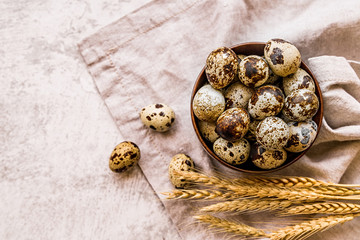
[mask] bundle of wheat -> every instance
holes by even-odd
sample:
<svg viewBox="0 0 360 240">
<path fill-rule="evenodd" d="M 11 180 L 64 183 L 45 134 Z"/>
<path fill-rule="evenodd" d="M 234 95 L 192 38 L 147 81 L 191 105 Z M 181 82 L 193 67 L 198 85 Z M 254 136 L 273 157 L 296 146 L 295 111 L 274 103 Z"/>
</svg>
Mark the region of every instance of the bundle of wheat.
<svg viewBox="0 0 360 240">
<path fill-rule="evenodd" d="M 231 221 L 210 215 L 197 215 L 193 217 L 198 221 L 207 224 L 211 229 L 216 228 L 223 232 L 236 235 L 240 235 L 253 238 L 268 238 L 273 240 L 288 239 L 305 239 L 318 232 L 326 230 L 338 224 L 349 221 L 360 215 L 360 205 L 352 203 L 344 202 L 347 200 L 360 200 L 360 192 L 359 185 L 348 185 L 319 181 L 312 178 L 304 177 L 277 177 L 251 176 L 231 179 L 219 176 L 210 176 L 206 174 L 195 171 L 181 172 L 174 173 L 192 184 L 192 189 L 176 190 L 163 193 L 168 199 L 201 200 L 212 200 L 216 202 L 198 209 L 199 213 L 210 213 L 215 214 L 221 212 L 254 213 L 268 211 L 274 211 L 278 217 L 300 215 L 311 215 L 308 220 L 290 225 L 279 229 L 271 230 L 265 230 L 252 227 L 245 224 Z M 314 218 L 313 214 L 320 214 L 322 215 Z"/>
</svg>

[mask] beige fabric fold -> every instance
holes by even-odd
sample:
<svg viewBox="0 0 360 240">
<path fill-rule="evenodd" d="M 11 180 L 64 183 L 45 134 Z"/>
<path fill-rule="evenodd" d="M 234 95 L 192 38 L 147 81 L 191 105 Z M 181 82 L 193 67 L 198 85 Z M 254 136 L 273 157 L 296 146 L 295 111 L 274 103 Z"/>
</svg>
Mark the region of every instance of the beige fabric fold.
<svg viewBox="0 0 360 240">
<path fill-rule="evenodd" d="M 359 60 L 360 45 L 357 40 L 360 35 L 360 1 L 342 1 L 341 6 L 332 1 L 300 1 L 289 3 L 285 1 L 213 1 L 209 0 L 197 1 L 186 0 L 173 2 L 157 0 L 105 27 L 79 44 L 79 49 L 99 91 L 124 138 L 138 144 L 141 149 L 142 157 L 139 164 L 156 193 L 172 189 L 167 173 L 168 164 L 172 156 L 178 153 L 185 153 L 193 158 L 197 166 L 205 171 L 215 170 L 241 175 L 229 170 L 210 159 L 200 145 L 192 128 L 190 117 L 190 97 L 195 79 L 201 70 L 210 51 L 220 46 L 231 46 L 241 42 L 256 41 L 265 41 L 274 37 L 287 39 L 299 47 L 303 58 L 309 65 L 320 83 L 324 99 L 324 119 L 320 134 L 310 151 L 301 160 L 276 174 L 308 176 L 335 182 L 360 183 L 360 177 L 357 172 L 360 168 L 360 80 L 345 58 Z M 224 234 L 211 234 L 201 225 L 193 224 L 190 216 L 197 204 L 178 201 L 166 201 L 159 196 L 184 239 L 227 239 Z M 168 133 L 158 133 L 148 129 L 140 122 L 139 115 L 141 108 L 149 104 L 162 102 L 170 105 L 176 113 L 175 125 Z M 355 227 L 359 220 L 353 222 L 317 235 L 312 239 L 356 239 L 360 232 Z M 257 221 L 258 217 L 240 216 L 232 216 L 236 219 L 247 221 L 252 220 Z M 324 54 L 343 57 L 325 56 L 315 57 Z"/>
</svg>

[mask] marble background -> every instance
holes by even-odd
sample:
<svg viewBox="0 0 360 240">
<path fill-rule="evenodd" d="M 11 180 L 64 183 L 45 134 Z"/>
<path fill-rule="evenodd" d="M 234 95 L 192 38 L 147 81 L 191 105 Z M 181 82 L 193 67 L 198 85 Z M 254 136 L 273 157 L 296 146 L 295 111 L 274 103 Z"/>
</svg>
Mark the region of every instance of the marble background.
<svg viewBox="0 0 360 240">
<path fill-rule="evenodd" d="M 122 175 L 113 174 L 108 168 L 108 158 L 114 146 L 123 140 L 107 109 L 99 95 L 78 51 L 77 44 L 80 40 L 146 3 L 150 0 L 127 1 L 93 0 L 46 0 L 20 1 L 2 0 L 0 4 L 0 72 L 1 76 L 0 113 L 0 239 L 170 239 L 174 240 L 179 239 L 177 231 L 139 168 L 134 168 L 130 173 Z"/>
</svg>

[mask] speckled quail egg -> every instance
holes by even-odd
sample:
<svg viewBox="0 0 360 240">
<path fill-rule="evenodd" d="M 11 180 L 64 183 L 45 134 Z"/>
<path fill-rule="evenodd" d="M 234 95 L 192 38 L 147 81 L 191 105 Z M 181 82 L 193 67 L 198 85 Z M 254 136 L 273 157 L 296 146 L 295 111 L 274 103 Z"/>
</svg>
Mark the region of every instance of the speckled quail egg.
<svg viewBox="0 0 360 240">
<path fill-rule="evenodd" d="M 198 122 L 199 130 L 201 134 L 206 140 L 212 142 L 212 143 L 220 136 L 216 133 L 215 129 L 216 127 L 216 123 L 214 122 L 210 122 L 200 121 Z"/>
<path fill-rule="evenodd" d="M 190 171 L 194 169 L 194 163 L 192 159 L 188 156 L 184 154 L 175 154 L 177 155 L 173 156 L 170 162 L 168 169 L 169 177 L 171 182 L 175 187 L 176 188 L 183 188 L 187 186 L 187 182 L 186 181 L 183 177 L 176 175 L 176 172 L 186 171 Z"/>
<path fill-rule="evenodd" d="M 131 168 L 139 161 L 140 157 L 140 150 L 136 144 L 132 142 L 128 141 L 124 141 L 117 145 L 112 152 L 109 161 L 109 167 L 112 171 L 117 172 L 123 172 Z"/>
<path fill-rule="evenodd" d="M 221 91 L 215 89 L 210 86 L 212 85 L 207 84 L 200 88 L 196 93 L 194 97 L 192 105 L 193 105 L 193 109 L 195 116 L 199 119 L 203 121 L 216 121 L 216 120 L 219 116 L 225 109 L 225 99 Z"/>
<path fill-rule="evenodd" d="M 281 110 L 284 104 L 284 96 L 280 88 L 270 85 L 266 85 L 257 89 L 250 99 L 248 109 L 250 116 L 255 119 L 260 120 L 270 116 L 274 116 L 281 112 Z"/>
<path fill-rule="evenodd" d="M 174 122 L 175 120 L 175 114 L 172 108 L 165 104 L 161 103 L 156 103 L 158 104 L 152 104 L 145 107 L 141 110 L 140 115 L 141 120 L 144 124 L 146 126 L 154 130 L 159 132 L 163 132 L 168 131 Z"/>
<path fill-rule="evenodd" d="M 289 136 L 289 128 L 288 126 L 281 118 L 272 116 L 273 117 L 268 117 L 261 121 L 258 125 L 256 131 L 256 138 L 258 143 L 268 150 L 275 150 L 282 149 L 286 144 L 288 140 Z"/>
<path fill-rule="evenodd" d="M 259 144 L 255 143 L 252 147 L 251 154 L 251 158 L 254 165 L 262 169 L 272 169 L 276 168 L 280 166 L 286 161 L 287 157 L 287 153 L 284 149 L 274 150 L 268 150 Z"/>
<path fill-rule="evenodd" d="M 229 141 L 236 141 L 244 137 L 249 128 L 250 120 L 250 119 L 249 115 L 245 109 L 241 108 L 232 108 L 225 111 L 221 114 L 217 120 L 216 124 L 216 128 L 215 131 L 223 138 Z"/>
<path fill-rule="evenodd" d="M 269 76 L 269 67 L 267 63 L 262 57 L 255 55 L 251 55 L 246 57 L 240 62 L 239 67 L 239 78 L 241 82 L 245 85 L 249 87 L 257 87 L 265 83 L 267 80 Z"/>
<path fill-rule="evenodd" d="M 290 136 L 289 137 L 288 141 L 284 149 L 290 152 L 301 152 L 309 148 L 313 141 L 315 140 L 317 132 L 317 125 L 314 121 L 310 120 L 303 122 L 290 122 L 288 123 Z"/>
<path fill-rule="evenodd" d="M 247 108 L 249 100 L 254 92 L 254 89 L 248 87 L 239 82 L 236 82 L 232 84 L 226 89 L 224 96 L 225 96 L 225 101 L 226 109 L 232 108 L 235 107 Z"/>
<path fill-rule="evenodd" d="M 245 136 L 246 139 L 250 141 L 256 141 L 256 130 L 257 126 L 261 121 L 259 120 L 251 119 L 249 126 L 249 129 Z"/>
<path fill-rule="evenodd" d="M 315 85 L 314 81 L 310 75 L 304 70 L 300 68 L 299 68 L 296 73 L 293 74 L 287 77 L 283 78 L 283 87 L 285 95 L 289 95 L 292 92 L 299 89 L 306 89 L 315 92 Z"/>
<path fill-rule="evenodd" d="M 239 165 L 243 163 L 248 159 L 250 152 L 250 146 L 249 142 L 245 139 L 241 139 L 235 142 L 231 142 L 226 140 L 222 138 L 218 138 L 214 143 L 213 148 L 215 154 L 223 160 L 232 165 Z"/>
<path fill-rule="evenodd" d="M 238 71 L 238 58 L 234 51 L 229 48 L 225 47 L 221 47 L 211 52 L 207 58 L 205 72 L 208 80 L 212 87 L 216 89 L 220 89 L 225 87 L 230 84 L 233 80 Z"/>
<path fill-rule="evenodd" d="M 296 72 L 301 64 L 301 56 L 299 51 L 294 45 L 287 41 L 280 39 L 272 39 L 267 42 L 264 49 L 264 54 L 265 58 L 269 65 L 272 71 L 278 76 L 285 77 Z"/>
<path fill-rule="evenodd" d="M 309 90 L 305 89 L 299 89 L 294 91 L 286 97 L 284 105 L 282 112 L 284 116 L 293 121 L 304 121 L 313 117 L 317 113 L 319 106 L 319 101 L 315 93 Z"/>
</svg>

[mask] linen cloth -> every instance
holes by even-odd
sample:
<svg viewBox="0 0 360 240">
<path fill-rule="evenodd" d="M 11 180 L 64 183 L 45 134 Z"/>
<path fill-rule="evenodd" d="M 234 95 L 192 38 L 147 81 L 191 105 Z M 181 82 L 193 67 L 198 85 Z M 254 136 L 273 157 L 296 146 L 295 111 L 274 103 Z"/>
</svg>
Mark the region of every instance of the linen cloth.
<svg viewBox="0 0 360 240">
<path fill-rule="evenodd" d="M 185 239 L 226 239 L 226 234 L 211 234 L 203 225 L 193 224 L 191 216 L 197 203 L 180 201 L 166 201 L 159 193 L 173 189 L 169 181 L 167 170 L 171 157 L 178 153 L 185 153 L 195 161 L 196 166 L 207 172 L 215 169 L 220 172 L 241 175 L 222 166 L 208 157 L 198 141 L 192 126 L 190 116 L 190 98 L 194 81 L 204 66 L 207 55 L 214 49 L 221 46 L 231 46 L 242 42 L 257 41 L 265 42 L 272 38 L 283 38 L 295 44 L 302 54 L 302 58 L 312 70 L 320 84 L 324 99 L 324 119 L 320 133 L 312 148 L 301 160 L 275 174 L 305 176 L 333 182 L 360 183 L 360 101 L 360 80 L 346 59 L 359 60 L 360 45 L 357 41 L 360 36 L 360 1 L 342 1 L 341 5 L 334 1 L 291 1 L 241 1 L 187 0 L 172 2 L 161 0 L 155 0 L 134 12 L 103 28 L 79 44 L 79 49 L 99 91 L 125 140 L 133 141 L 139 145 L 142 155 L 139 165 L 148 180 L 168 211 L 180 234 Z M 147 129 L 140 120 L 139 113 L 143 107 L 153 103 L 166 103 L 174 109 L 176 116 L 175 123 L 171 130 L 165 133 L 160 133 Z M 360 223 L 358 219 L 347 224 L 317 235 L 312 239 L 356 239 L 360 231 L 353 226 Z M 235 217 L 243 221 L 256 221 L 257 217 Z M 338 57 L 320 55 L 337 55 Z"/>
</svg>

